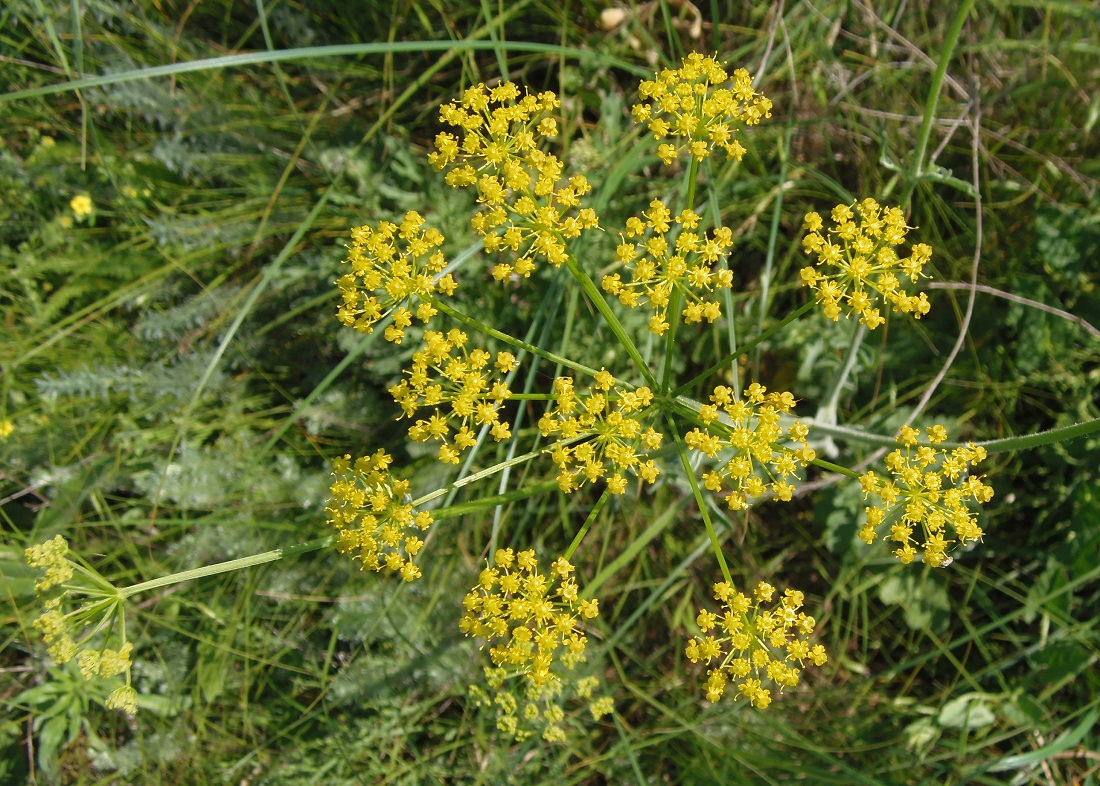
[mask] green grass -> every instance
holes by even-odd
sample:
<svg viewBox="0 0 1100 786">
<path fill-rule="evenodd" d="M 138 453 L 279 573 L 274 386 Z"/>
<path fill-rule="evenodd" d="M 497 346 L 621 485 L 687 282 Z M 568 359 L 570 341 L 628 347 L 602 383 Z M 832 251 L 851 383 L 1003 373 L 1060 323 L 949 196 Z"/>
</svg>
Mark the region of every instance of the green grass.
<svg viewBox="0 0 1100 786">
<path fill-rule="evenodd" d="M 332 457 L 390 449 L 420 495 L 452 477 L 406 437 L 386 389 L 414 352 L 338 326 L 335 281 L 351 227 L 420 210 L 448 237 L 444 249 L 464 284 L 455 306 L 579 363 L 629 369 L 630 360 L 563 267 L 515 290 L 492 286 L 468 221 L 474 203 L 427 166 L 439 106 L 470 84 L 500 77 L 561 95 L 563 159 L 590 178 L 602 226 L 617 227 L 655 198 L 678 194 L 682 177 L 661 165 L 628 114 L 640 78 L 696 49 L 748 68 L 774 103 L 773 118 L 740 137 L 749 150 L 740 166 L 713 159 L 696 196 L 708 221 L 734 228 L 732 319 L 682 345 L 675 374 L 686 381 L 806 301 L 797 284 L 802 215 L 862 196 L 909 204 L 913 238 L 934 246 L 935 282 L 976 282 L 1028 300 L 1016 303 L 987 292 L 962 288 L 928 289 L 934 311 L 919 322 L 894 318 L 850 354 L 852 324 L 828 325 L 816 311 L 773 335 L 731 368 L 739 380 L 794 391 L 803 415 L 889 437 L 919 405 L 922 425 L 941 421 L 962 440 L 1008 440 L 1100 418 L 1100 339 L 1083 324 L 1035 306 L 1053 306 L 1097 327 L 1099 13 L 1086 3 L 978 2 L 947 48 L 956 6 L 701 3 L 701 39 L 663 2 L 605 32 L 597 3 L 404 3 L 316 7 L 264 2 L 245 4 L 8 3 L 0 13 L 0 417 L 15 428 L 0 444 L 1 620 L 0 782 L 77 783 L 785 783 L 1096 783 L 1100 445 L 1095 432 L 1006 443 L 982 467 L 997 494 L 983 516 L 984 542 L 942 571 L 905 565 L 853 541 L 863 503 L 857 487 L 814 469 L 807 494 L 732 517 L 717 503 L 710 513 L 736 583 L 800 587 L 832 659 L 762 713 L 728 699 L 711 707 L 682 646 L 720 570 L 684 471 L 667 445 L 664 480 L 653 492 L 610 499 L 573 558 L 587 591 L 600 597 L 601 614 L 590 634 L 590 667 L 616 699 L 616 716 L 585 725 L 559 747 L 509 741 L 465 695 L 485 656 L 456 626 L 489 544 L 564 551 L 600 495 L 548 493 L 439 518 L 414 585 L 366 574 L 330 548 L 152 592 L 130 601 L 128 621 L 142 706 L 134 722 L 101 707 L 105 691 L 50 661 L 30 623 L 38 613 L 21 549 L 59 534 L 119 587 L 328 535 L 324 514 Z M 549 468 L 536 463 L 442 499 L 450 506 L 543 483 Z M 855 467 L 879 446 L 839 430 L 835 463 Z M 617 235 L 608 231 L 582 248 L 593 278 L 612 262 Z M 660 360 L 663 342 L 648 340 L 643 318 L 615 308 L 642 356 Z M 512 389 L 537 393 L 557 371 L 547 360 L 521 368 Z M 477 467 L 509 459 L 510 442 L 480 447 Z M 74 194 L 93 198 L 90 221 L 71 223 Z"/>
</svg>

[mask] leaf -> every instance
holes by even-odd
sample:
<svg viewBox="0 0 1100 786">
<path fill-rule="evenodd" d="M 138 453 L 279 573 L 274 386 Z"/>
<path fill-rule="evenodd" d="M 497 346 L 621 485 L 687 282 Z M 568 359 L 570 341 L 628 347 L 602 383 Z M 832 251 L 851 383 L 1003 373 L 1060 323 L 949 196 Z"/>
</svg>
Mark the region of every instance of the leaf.
<svg viewBox="0 0 1100 786">
<path fill-rule="evenodd" d="M 879 587 L 878 592 L 879 598 L 884 604 L 901 606 L 904 610 L 904 619 L 911 629 L 933 632 L 943 630 L 948 622 L 950 605 L 946 589 L 941 582 L 927 579 L 921 580 L 908 571 L 901 575 L 896 574 L 886 579 Z"/>
<path fill-rule="evenodd" d="M 964 728 L 969 729 L 982 728 L 993 724 L 997 718 L 986 702 L 983 696 L 979 694 L 970 693 L 949 701 L 941 710 L 937 719 L 940 726 L 947 728 Z"/>
<path fill-rule="evenodd" d="M 904 731 L 906 736 L 906 747 L 911 750 L 923 753 L 928 751 L 939 735 L 939 729 L 933 720 L 929 718 L 920 718 L 907 726 Z"/>
<path fill-rule="evenodd" d="M 68 729 L 68 722 L 66 717 L 62 716 L 52 717 L 38 732 L 36 743 L 38 750 L 38 765 L 49 782 L 57 782 L 60 773 L 59 760 L 62 741 Z"/>
<path fill-rule="evenodd" d="M 198 661 L 196 667 L 197 682 L 205 702 L 212 703 L 223 693 L 225 683 L 227 664 L 227 653 L 225 649 L 203 642 L 198 646 Z"/>
<path fill-rule="evenodd" d="M 1067 583 L 1066 568 L 1050 556 L 1047 560 L 1047 567 L 1028 589 L 1027 609 L 1022 618 L 1030 624 L 1041 614 L 1060 618 L 1069 614 L 1069 594 L 1057 592 Z"/>
<path fill-rule="evenodd" d="M 1086 649 L 1073 643 L 1051 643 L 1029 659 L 1033 667 L 1028 677 L 1030 684 L 1045 686 L 1059 683 L 1077 676 L 1086 670 L 1093 660 L 1093 655 Z"/>
<path fill-rule="evenodd" d="M 1039 763 L 1078 744 L 1091 730 L 1100 714 L 1100 710 L 1094 709 L 1083 717 L 1080 723 L 1049 744 L 1024 754 L 1006 756 L 988 767 L 986 771 L 991 772 L 997 772 L 1017 769 Z"/>
<path fill-rule="evenodd" d="M 21 551 L 12 547 L 0 547 L 0 592 L 15 598 L 34 596 L 34 583 L 39 571 L 30 567 L 25 561 Z"/>
<path fill-rule="evenodd" d="M 857 533 L 860 526 L 865 520 L 865 514 L 861 508 L 862 491 L 857 484 L 849 483 L 820 495 L 816 507 L 815 518 L 820 521 L 824 517 L 824 538 L 827 549 L 834 554 L 846 554 L 857 540 Z"/>
</svg>

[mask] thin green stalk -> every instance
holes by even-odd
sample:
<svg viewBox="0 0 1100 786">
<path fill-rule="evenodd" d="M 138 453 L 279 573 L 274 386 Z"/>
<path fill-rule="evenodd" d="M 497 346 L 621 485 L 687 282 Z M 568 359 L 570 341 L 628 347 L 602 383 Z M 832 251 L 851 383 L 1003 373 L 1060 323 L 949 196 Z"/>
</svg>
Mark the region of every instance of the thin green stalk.
<svg viewBox="0 0 1100 786">
<path fill-rule="evenodd" d="M 593 377 L 598 371 L 583 364 L 577 363 L 561 356 L 543 349 L 535 345 L 502 332 L 461 312 L 449 305 L 429 295 L 424 298 L 441 311 L 471 328 L 496 339 L 549 361 Z"/>
<path fill-rule="evenodd" d="M 603 295 L 589 276 L 582 268 L 571 252 L 567 257 L 566 262 L 567 267 L 574 278 L 578 281 L 617 339 L 634 362 L 639 371 L 650 385 L 656 388 L 658 383 L 641 354 L 610 307 Z"/>
<path fill-rule="evenodd" d="M 1033 434 L 975 443 L 984 448 L 989 453 L 1016 451 L 1034 448 L 1050 444 L 1063 442 L 1100 432 L 1100 417 L 1070 426 L 1058 428 Z"/>
<path fill-rule="evenodd" d="M 855 367 L 859 350 L 868 331 L 865 325 L 857 324 L 843 363 L 836 373 L 822 404 L 818 408 L 815 418 L 816 423 L 824 425 L 835 425 L 838 420 L 838 411 L 840 395 L 846 381 Z M 826 451 L 835 450 L 835 446 L 829 437 L 826 441 Z"/>
<path fill-rule="evenodd" d="M 642 78 L 652 78 L 653 71 L 611 56 L 601 51 L 580 49 L 527 41 L 498 42 L 479 40 L 447 41 L 408 41 L 333 45 L 297 48 L 277 51 L 258 51 L 190 61 L 78 79 L 0 94 L 0 104 L 17 100 L 145 79 L 174 76 L 182 73 L 242 67 L 248 65 L 337 57 L 361 57 L 367 55 L 451 51 L 494 50 L 503 47 L 511 50 L 562 55 L 582 60 L 592 60 Z"/>
<path fill-rule="evenodd" d="M 610 496 L 610 491 L 605 489 L 597 501 L 588 515 L 585 521 L 573 539 L 563 556 L 564 559 L 569 560 L 581 543 L 598 515 L 606 504 Z"/>
<path fill-rule="evenodd" d="M 784 195 L 784 186 L 788 177 L 787 173 L 790 156 L 790 149 L 793 137 L 794 126 L 792 117 L 791 125 L 787 129 L 784 145 L 780 147 L 780 166 L 772 219 L 769 231 L 769 237 L 764 269 L 761 278 L 761 288 L 756 329 L 758 333 L 763 331 L 766 312 L 770 297 L 770 290 L 778 240 L 778 234 Z M 760 363 L 760 350 L 758 344 L 755 348 L 752 367 L 754 375 L 759 375 Z"/>
<path fill-rule="evenodd" d="M 431 511 L 432 518 L 436 521 L 442 520 L 497 507 L 506 504 L 541 495 L 552 491 L 557 488 L 557 482 L 552 480 L 536 484 L 530 484 L 514 490 L 436 509 Z"/>
<path fill-rule="evenodd" d="M 414 500 L 410 503 L 413 507 L 417 507 L 457 489 L 500 472 L 507 468 L 520 464 L 542 455 L 543 450 L 537 450 L 506 460 L 478 472 L 468 475 Z"/>
<path fill-rule="evenodd" d="M 603 584 L 627 564 L 631 562 L 644 547 L 664 531 L 689 503 L 692 498 L 685 496 L 680 496 L 662 512 L 659 518 L 631 542 L 608 564 L 601 569 L 593 579 L 584 586 L 581 595 L 585 597 L 592 597 Z"/>
<path fill-rule="evenodd" d="M 665 335 L 665 348 L 659 395 L 664 395 L 668 393 L 671 380 L 671 374 L 675 352 L 675 339 L 681 319 L 680 309 L 682 294 L 678 286 L 674 286 L 671 294 L 666 313 L 669 321 L 669 327 Z M 699 164 L 699 159 L 691 156 L 687 180 L 687 192 L 685 198 L 685 208 L 693 211 Z"/>
<path fill-rule="evenodd" d="M 788 314 L 785 318 L 734 351 L 728 354 L 703 372 L 671 392 L 672 397 L 677 397 L 722 369 L 727 364 L 769 338 L 783 328 L 812 309 L 816 304 L 816 300 L 811 300 L 798 309 Z"/>
<path fill-rule="evenodd" d="M 175 573 L 117 590 L 121 598 L 127 598 L 140 593 L 186 581 L 243 569 L 322 549 L 332 545 L 335 541 L 335 536 L 329 535 L 296 546 L 274 550 L 246 557 Z"/>
<path fill-rule="evenodd" d="M 908 206 L 913 192 L 923 173 L 924 160 L 930 138 L 933 119 L 937 109 L 939 97 L 948 66 L 958 40 L 962 27 L 974 4 L 974 0 L 963 0 L 959 7 L 943 41 L 943 47 L 926 101 L 922 121 L 908 175 L 906 185 L 901 197 L 900 203 L 903 209 Z"/>
<path fill-rule="evenodd" d="M 670 415 L 666 412 L 666 422 L 676 444 L 677 450 L 697 503 L 713 550 L 717 559 L 725 581 L 732 586 L 734 582 L 727 564 L 703 494 L 695 477 L 695 473 L 690 463 L 684 443 Z"/>
<path fill-rule="evenodd" d="M 816 466 L 856 479 L 860 478 L 860 473 L 846 467 L 821 459 L 814 459 L 811 463 Z"/>
</svg>

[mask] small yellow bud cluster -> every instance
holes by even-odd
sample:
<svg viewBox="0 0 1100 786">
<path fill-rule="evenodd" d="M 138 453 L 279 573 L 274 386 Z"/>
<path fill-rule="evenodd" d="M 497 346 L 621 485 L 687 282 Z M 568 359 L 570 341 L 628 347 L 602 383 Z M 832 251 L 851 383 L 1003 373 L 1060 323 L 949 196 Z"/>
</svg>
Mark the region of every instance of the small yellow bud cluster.
<svg viewBox="0 0 1100 786">
<path fill-rule="evenodd" d="M 705 319 L 711 323 L 722 314 L 718 300 L 703 299 L 698 293 L 731 288 L 733 280 L 732 272 L 726 268 L 712 269 L 732 246 L 732 231 L 724 227 L 718 228 L 710 239 L 696 231 L 702 217 L 687 208 L 673 219 L 669 210 L 660 200 L 652 200 L 649 211 L 627 220 L 626 237 L 638 241 L 621 243 L 617 250 L 617 260 L 631 271 L 631 282 L 623 282 L 618 273 L 605 276 L 600 283 L 604 291 L 617 297 L 624 306 L 633 307 L 641 303 L 643 294 L 654 313 L 649 321 L 649 330 L 661 336 L 668 330 L 667 309 L 670 297 L 676 288 L 684 295 L 686 304 L 682 314 L 686 323 L 698 323 Z M 674 222 L 677 226 L 678 234 L 671 248 L 668 237 Z M 648 239 L 641 239 L 649 231 L 653 231 Z"/>
<path fill-rule="evenodd" d="M 37 593 L 44 593 L 62 585 L 74 576 L 74 567 L 68 558 L 68 544 L 62 536 L 58 535 L 51 540 L 30 547 L 25 550 L 25 559 L 29 566 L 35 568 L 43 570 L 43 575 L 38 578 L 34 584 Z"/>
<path fill-rule="evenodd" d="M 662 435 L 650 427 L 643 428 L 643 414 L 654 398 L 649 387 L 640 387 L 632 391 L 619 387 L 611 374 L 601 368 L 590 391 L 577 396 L 572 378 L 560 377 L 555 380 L 553 389 L 555 405 L 539 420 L 538 427 L 544 437 L 556 436 L 561 440 L 550 448 L 552 459 L 559 468 L 558 487 L 567 493 L 604 477 L 611 494 L 622 494 L 626 492 L 628 472 L 651 484 L 655 482 L 660 470 L 652 460 L 641 460 L 637 453 L 655 450 L 660 446 Z"/>
<path fill-rule="evenodd" d="M 105 700 L 105 706 L 109 709 L 119 710 L 132 717 L 136 714 L 137 708 L 137 693 L 135 689 L 129 685 L 125 685 L 115 689 Z"/>
<path fill-rule="evenodd" d="M 512 395 L 506 383 L 492 377 L 512 371 L 518 365 L 515 356 L 507 351 L 498 352 L 494 364 L 490 352 L 478 348 L 467 352 L 468 334 L 454 328 L 445 335 L 436 331 L 425 331 L 424 346 L 413 355 L 412 366 L 400 383 L 390 387 L 389 392 L 401 407 L 405 417 L 412 418 L 421 407 L 435 408 L 429 419 L 418 419 L 409 429 L 409 437 L 418 442 L 433 440 L 441 442 L 437 458 L 444 464 L 458 464 L 461 454 L 478 442 L 472 424 L 488 427 L 494 439 L 500 441 L 511 437 L 510 423 L 500 418 L 502 403 Z"/>
<path fill-rule="evenodd" d="M 570 674 L 585 658 L 586 637 L 579 627 L 581 621 L 598 617 L 598 600 L 580 600 L 572 565 L 562 557 L 554 561 L 548 575 L 539 572 L 535 552 L 498 549 L 494 556 L 494 566 L 483 569 L 477 584 L 464 598 L 465 613 L 459 626 L 465 635 L 489 640 L 489 654 L 495 668 L 486 668 L 493 704 L 498 709 L 498 727 L 520 739 L 530 736 L 532 723 L 541 722 L 543 739 L 554 742 L 565 740 L 561 724 L 564 714 L 560 701 L 567 683 L 575 680 Z M 513 692 L 502 690 L 505 680 L 516 677 L 523 681 L 522 703 Z M 577 683 L 576 693 L 583 698 L 590 698 L 594 682 Z"/>
<path fill-rule="evenodd" d="M 746 151 L 734 135 L 737 124 L 754 125 L 771 116 L 772 102 L 753 89 L 751 76 L 743 67 L 733 73 L 731 87 L 720 87 L 731 78 L 715 58 L 691 52 L 682 62 L 681 69 L 664 69 L 651 80 L 642 81 L 639 88 L 640 102 L 632 108 L 633 119 L 639 123 L 646 123 L 657 141 L 672 137 L 674 141 L 660 144 L 657 155 L 669 165 L 684 148 L 697 160 L 705 159 L 716 147 L 724 149 L 728 157 L 740 161 Z"/>
<path fill-rule="evenodd" d="M 515 264 L 499 262 L 492 271 L 498 282 L 514 274 L 526 278 L 535 270 L 535 257 L 542 257 L 556 267 L 568 257 L 564 240 L 578 237 L 582 230 L 596 228 L 599 222 L 592 208 L 580 208 L 580 199 L 592 189 L 584 175 L 575 175 L 562 184 L 563 162 L 538 148 L 539 139 L 557 136 L 557 121 L 544 114 L 560 105 L 553 92 L 521 96 L 518 87 L 509 81 L 490 89 L 481 83 L 466 90 L 460 100 L 441 107 L 440 120 L 463 131 L 461 140 L 449 132 L 438 133 L 435 142 L 436 150 L 428 158 L 437 171 L 454 164 L 445 177 L 448 184 L 457 188 L 475 186 L 481 208 L 470 223 L 476 232 L 483 237 L 486 250 L 521 252 Z"/>
<path fill-rule="evenodd" d="M 130 686 L 132 644 L 126 640 L 122 594 L 117 589 L 92 569 L 74 559 L 64 538 L 60 534 L 49 541 L 27 548 L 24 553 L 28 566 L 44 571 L 35 583 L 35 590 L 44 600 L 44 610 L 31 624 L 43 636 L 49 656 L 60 665 L 75 659 L 84 679 L 109 679 L 119 675 L 125 675 L 125 685 L 114 690 L 105 701 L 107 708 L 121 710 L 132 716 L 136 713 L 136 693 Z M 113 638 L 121 642 L 117 650 L 107 646 Z"/>
<path fill-rule="evenodd" d="M 817 267 L 804 267 L 800 274 L 803 285 L 812 287 L 829 320 L 837 321 L 844 305 L 850 314 L 860 314 L 860 322 L 873 330 L 885 321 L 876 305 L 875 293 L 901 313 L 909 313 L 918 319 L 929 311 L 930 305 L 924 292 L 910 296 L 902 290 L 898 274 L 906 274 L 912 283 L 920 278 L 923 267 L 931 259 L 932 249 L 926 244 L 914 244 L 909 257 L 900 258 L 894 249 L 903 243 L 908 231 L 902 211 L 896 207 L 883 208 L 874 199 L 868 198 L 854 206 L 837 205 L 830 214 L 834 225 L 822 235 L 823 221 L 816 212 L 806 213 L 804 226 L 808 230 L 803 241 L 804 252 L 817 255 Z M 854 208 L 859 215 L 857 224 Z"/>
<path fill-rule="evenodd" d="M 764 710 L 772 701 L 771 691 L 763 686 L 765 679 L 780 689 L 797 686 L 806 659 L 818 667 L 827 661 L 826 650 L 819 644 L 811 647 L 808 642 L 816 624 L 814 618 L 799 611 L 805 599 L 802 592 L 788 589 L 771 609 L 762 608 L 763 604 L 772 602 L 776 588 L 764 582 L 758 584 L 751 599 L 724 582 L 714 584 L 714 596 L 725 608 L 722 616 L 704 609 L 700 610 L 696 621 L 702 632 L 688 643 L 684 654 L 694 663 L 702 660 L 711 665 L 705 685 L 707 699 L 714 703 L 720 699 L 730 678 L 737 684 L 737 696 L 745 696 L 753 706 Z"/>
<path fill-rule="evenodd" d="M 726 499 L 729 510 L 746 510 L 751 499 L 763 495 L 769 488 L 776 498 L 787 502 L 792 499 L 794 487 L 787 479 L 793 477 L 799 467 L 814 461 L 815 451 L 807 445 L 808 428 L 800 422 L 792 423 L 785 435 L 779 421 L 781 414 L 790 414 L 796 399 L 788 392 L 768 393 L 764 386 L 754 383 L 744 391 L 744 398 L 735 398 L 732 389 L 719 385 L 710 397 L 712 403 L 701 407 L 699 415 L 706 427 L 693 429 L 684 436 L 688 448 L 700 451 L 713 459 L 721 451 L 732 450 L 732 457 L 702 476 L 705 488 L 717 493 L 722 493 L 724 482 L 728 482 L 733 489 Z M 732 424 L 728 425 L 719 420 L 719 407 L 727 415 Z M 778 445 L 784 439 L 798 447 L 790 448 Z M 771 479 L 770 487 L 764 476 Z"/>
<path fill-rule="evenodd" d="M 969 466 L 975 466 L 987 457 L 985 449 L 972 443 L 949 450 L 932 447 L 947 440 L 947 430 L 939 424 L 925 430 L 930 445 L 919 445 L 920 431 L 907 426 L 902 428 L 897 440 L 905 448 L 893 450 L 884 460 L 893 478 L 889 481 L 870 471 L 859 478 L 865 497 L 877 497 L 881 505 L 866 507 L 866 522 L 858 536 L 868 544 L 875 542 L 878 527 L 890 520 L 890 540 L 900 545 L 893 554 L 906 565 L 913 562 L 920 548 L 925 563 L 934 567 L 946 566 L 950 561 L 947 552 L 955 541 L 946 538 L 951 528 L 959 544 L 980 540 L 983 534 L 967 504 L 968 498 L 980 504 L 993 499 L 993 489 L 978 478 L 967 474 Z M 925 540 L 919 544 L 913 537 L 914 528 L 920 525 Z"/>
<path fill-rule="evenodd" d="M 537 736 L 547 742 L 556 743 L 566 741 L 565 724 L 572 712 L 566 709 L 567 705 L 579 703 L 586 706 L 592 718 L 597 721 L 615 710 L 611 696 L 594 696 L 600 680 L 591 676 L 575 679 L 571 677 L 560 677 L 549 686 L 533 692 L 528 684 L 510 688 L 506 683 L 523 680 L 523 676 L 501 667 L 484 667 L 488 691 L 475 684 L 470 685 L 469 694 L 475 706 L 492 708 L 496 713 L 497 728 L 521 742 Z"/>
<path fill-rule="evenodd" d="M 417 212 L 408 211 L 400 226 L 383 221 L 376 230 L 366 226 L 354 228 L 348 258 L 344 261 L 351 265 L 351 271 L 336 280 L 343 300 L 337 312 L 337 319 L 343 324 L 364 333 L 371 333 L 375 323 L 392 313 L 394 322 L 384 331 L 385 340 L 400 344 L 415 315 L 422 322 L 428 322 L 437 312 L 427 298 L 437 291 L 451 296 L 458 285 L 450 274 L 436 278 L 446 265 L 443 253 L 435 250 L 444 242 L 444 236 L 436 229 L 421 230 L 424 220 Z"/>
<path fill-rule="evenodd" d="M 96 677 L 108 678 L 127 672 L 131 667 L 130 655 L 132 651 L 132 646 L 131 642 L 125 642 L 120 649 L 116 650 L 106 648 L 99 650 L 83 650 L 77 654 L 77 663 L 81 674 L 87 679 L 92 679 Z"/>
<path fill-rule="evenodd" d="M 358 458 L 352 465 L 350 454 L 334 460 L 333 474 L 335 479 L 330 488 L 331 498 L 325 512 L 329 523 L 338 530 L 337 549 L 342 553 L 354 555 L 364 569 L 397 572 L 408 582 L 420 577 L 422 571 L 412 562 L 425 543 L 411 530 L 425 531 L 434 520 L 427 511 L 414 512 L 413 506 L 403 502 L 410 489 L 409 481 L 395 479 L 387 470 L 393 458 L 382 449 L 371 456 Z"/>
</svg>

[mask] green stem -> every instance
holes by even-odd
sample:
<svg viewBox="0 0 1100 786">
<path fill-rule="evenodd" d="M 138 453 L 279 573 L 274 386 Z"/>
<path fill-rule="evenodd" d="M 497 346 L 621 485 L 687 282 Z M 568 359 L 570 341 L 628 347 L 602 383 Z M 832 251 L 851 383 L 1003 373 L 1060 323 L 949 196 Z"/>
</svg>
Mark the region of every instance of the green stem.
<svg viewBox="0 0 1100 786">
<path fill-rule="evenodd" d="M 811 463 L 816 466 L 856 479 L 860 478 L 860 473 L 846 467 L 821 459 L 814 459 Z"/>
<path fill-rule="evenodd" d="M 770 300 L 770 290 L 775 260 L 779 228 L 784 196 L 784 187 L 787 181 L 791 146 L 795 126 L 792 103 L 791 112 L 784 145 L 780 147 L 780 167 L 776 189 L 773 214 L 770 227 L 766 258 L 763 272 L 761 276 L 761 288 L 756 328 L 758 332 L 763 331 L 766 313 Z M 759 375 L 760 365 L 760 353 L 758 345 L 754 353 L 752 368 L 755 377 Z"/>
<path fill-rule="evenodd" d="M 309 541 L 300 545 L 266 552 L 259 554 L 184 571 L 119 589 L 119 596 L 124 599 L 140 593 L 190 580 L 248 568 L 285 558 L 319 550 L 332 545 L 335 541 L 335 536 L 329 535 Z"/>
<path fill-rule="evenodd" d="M 725 356 L 706 370 L 689 381 L 672 391 L 670 396 L 675 397 L 680 395 L 719 371 L 729 363 L 767 339 L 786 326 L 812 309 L 816 304 L 816 300 L 812 299 L 798 309 L 790 313 L 782 320 L 758 335 L 753 339 Z"/>
<path fill-rule="evenodd" d="M 665 347 L 660 392 L 661 396 L 667 394 L 669 390 L 675 347 L 675 339 L 681 319 L 680 309 L 681 301 L 681 292 L 679 286 L 674 285 L 670 297 L 667 313 L 670 324 L 665 336 Z M 685 199 L 686 209 L 693 210 L 699 165 L 699 160 L 692 155 L 687 176 L 687 193 Z"/>
<path fill-rule="evenodd" d="M 602 293 L 581 266 L 571 252 L 567 257 L 566 264 L 569 271 L 579 283 L 620 343 L 631 358 L 641 374 L 652 387 L 657 388 L 656 379 L 639 351 L 612 310 Z"/>
<path fill-rule="evenodd" d="M 687 191 L 685 199 L 686 208 L 690 210 L 694 210 L 694 204 L 698 173 L 700 160 L 691 155 L 691 160 L 687 177 Z"/>
<path fill-rule="evenodd" d="M 505 469 L 525 462 L 543 454 L 543 450 L 536 450 L 507 460 L 480 471 L 461 478 L 440 489 L 436 490 L 414 500 L 409 504 L 413 507 L 417 507 L 461 487 L 498 473 Z"/>
<path fill-rule="evenodd" d="M 557 488 L 557 482 L 553 480 L 516 489 L 507 492 L 439 508 L 431 511 L 433 520 L 438 521 L 488 509 L 513 502 L 533 497 L 552 491 Z"/>
<path fill-rule="evenodd" d="M 602 585 L 637 558 L 638 553 L 665 530 L 680 515 L 691 499 L 687 496 L 680 496 L 667 507 L 656 520 L 649 525 L 646 530 L 629 542 L 611 562 L 602 568 L 592 580 L 586 584 L 580 594 L 584 597 L 593 597 Z"/>
<path fill-rule="evenodd" d="M 666 422 L 675 442 L 682 463 L 704 522 L 705 527 L 725 581 L 732 586 L 733 582 L 730 571 L 724 557 L 719 540 L 708 510 L 705 498 L 696 480 L 694 471 L 690 464 L 686 448 L 670 416 L 666 412 Z"/>
<path fill-rule="evenodd" d="M 995 453 L 1030 449 L 1049 444 L 1062 442 L 1100 432 L 1100 417 L 1071 426 L 1063 427 L 1033 434 L 975 443 L 984 448 L 990 453 Z"/>
<path fill-rule="evenodd" d="M 963 25 L 974 4 L 974 0 L 964 0 L 960 5 L 943 41 L 943 47 L 926 101 L 922 121 L 906 185 L 901 198 L 900 203 L 903 209 L 908 205 L 914 190 L 923 173 L 924 159 L 930 138 L 932 125 L 947 68 L 954 50 Z"/>
<path fill-rule="evenodd" d="M 563 556 L 564 559 L 569 560 L 581 543 L 588 532 L 592 524 L 607 502 L 610 496 L 610 492 L 605 489 L 590 512 L 581 528 L 580 528 Z"/>
<path fill-rule="evenodd" d="M 546 360 L 593 377 L 598 371 L 589 367 L 545 350 L 535 345 L 509 335 L 487 325 L 455 309 L 449 305 L 429 295 L 425 297 L 436 308 L 473 329 L 517 348 L 522 349 Z"/>
</svg>

